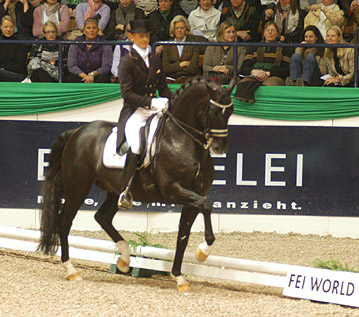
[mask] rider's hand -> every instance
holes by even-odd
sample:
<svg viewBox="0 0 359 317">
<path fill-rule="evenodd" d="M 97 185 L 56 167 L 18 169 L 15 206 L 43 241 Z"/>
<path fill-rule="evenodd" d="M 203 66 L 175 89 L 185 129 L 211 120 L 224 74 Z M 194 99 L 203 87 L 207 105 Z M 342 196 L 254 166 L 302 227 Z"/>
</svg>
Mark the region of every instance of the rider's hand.
<svg viewBox="0 0 359 317">
<path fill-rule="evenodd" d="M 169 102 L 168 98 L 153 98 L 151 102 L 151 110 L 160 111 L 166 110 L 168 108 L 168 104 Z"/>
</svg>

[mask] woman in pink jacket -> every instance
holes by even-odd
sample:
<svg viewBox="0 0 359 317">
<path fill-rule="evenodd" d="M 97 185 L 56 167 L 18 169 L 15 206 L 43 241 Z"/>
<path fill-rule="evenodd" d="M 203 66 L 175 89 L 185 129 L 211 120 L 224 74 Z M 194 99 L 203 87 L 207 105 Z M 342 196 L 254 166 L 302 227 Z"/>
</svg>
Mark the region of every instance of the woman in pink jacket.
<svg viewBox="0 0 359 317">
<path fill-rule="evenodd" d="M 51 21 L 55 23 L 57 27 L 58 32 L 64 35 L 68 32 L 70 24 L 70 16 L 68 7 L 66 5 L 62 5 L 56 0 L 45 0 L 44 3 L 39 6 L 34 10 L 33 14 L 34 20 L 33 29 L 33 33 L 34 37 L 42 37 L 43 35 L 42 27 L 47 21 Z"/>
</svg>

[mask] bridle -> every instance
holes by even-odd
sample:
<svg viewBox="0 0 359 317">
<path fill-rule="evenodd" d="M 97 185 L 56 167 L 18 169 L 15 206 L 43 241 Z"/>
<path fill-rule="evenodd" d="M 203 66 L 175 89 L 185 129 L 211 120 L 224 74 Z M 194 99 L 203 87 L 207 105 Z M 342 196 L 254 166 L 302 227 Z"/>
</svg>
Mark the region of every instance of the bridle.
<svg viewBox="0 0 359 317">
<path fill-rule="evenodd" d="M 220 138 L 220 137 L 224 138 L 228 136 L 228 129 L 213 129 L 209 128 L 209 120 L 207 114 L 207 128 L 205 128 L 203 132 L 197 129 L 192 127 L 173 116 L 168 110 L 166 113 L 168 116 L 176 125 L 179 128 L 186 134 L 191 137 L 194 141 L 201 145 L 207 151 L 211 145 L 213 141 L 214 137 Z M 209 110 L 209 105 L 213 105 L 222 109 L 222 114 L 224 114 L 227 108 L 229 108 L 233 105 L 233 101 L 226 105 L 221 104 L 217 102 L 210 98 L 206 104 L 207 113 Z M 197 134 L 203 137 L 207 141 L 204 143 L 193 135 L 193 133 Z"/>
</svg>

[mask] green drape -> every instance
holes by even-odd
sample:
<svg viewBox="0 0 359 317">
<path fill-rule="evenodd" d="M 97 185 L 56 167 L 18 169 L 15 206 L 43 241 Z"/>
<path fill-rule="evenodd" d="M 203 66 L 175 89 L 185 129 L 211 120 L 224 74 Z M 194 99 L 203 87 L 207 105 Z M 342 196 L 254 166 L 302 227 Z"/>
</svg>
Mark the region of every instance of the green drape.
<svg viewBox="0 0 359 317">
<path fill-rule="evenodd" d="M 234 113 L 238 115 L 258 118 L 280 120 L 324 120 L 359 116 L 359 89 L 354 88 L 288 87 L 275 86 L 277 87 L 260 87 L 255 94 L 256 102 L 252 104 L 247 104 L 233 98 L 234 106 Z M 0 83 L 0 116 L 10 116 L 36 114 L 53 112 L 85 107 L 121 98 L 120 88 L 118 84 L 80 84 L 36 83 L 27 84 L 17 83 Z M 173 92 L 178 89 L 180 85 L 168 85 Z"/>
</svg>

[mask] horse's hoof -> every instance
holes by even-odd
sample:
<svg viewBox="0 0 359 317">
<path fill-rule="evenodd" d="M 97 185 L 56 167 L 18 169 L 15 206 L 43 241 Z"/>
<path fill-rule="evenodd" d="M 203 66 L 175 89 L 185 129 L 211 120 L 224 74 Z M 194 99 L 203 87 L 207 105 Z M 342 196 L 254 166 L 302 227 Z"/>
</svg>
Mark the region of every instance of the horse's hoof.
<svg viewBox="0 0 359 317">
<path fill-rule="evenodd" d="M 68 275 L 67 278 L 68 281 L 73 281 L 78 280 L 78 281 L 82 280 L 82 278 L 80 274 L 81 273 L 76 272 L 75 273 Z"/>
<path fill-rule="evenodd" d="M 199 248 L 197 248 L 195 255 L 196 258 L 198 262 L 203 262 L 208 258 L 208 254 L 206 254 Z"/>
<path fill-rule="evenodd" d="M 125 273 L 125 274 L 129 272 L 130 269 L 129 264 L 130 263 L 126 262 L 120 257 L 117 262 L 117 267 L 121 273 Z"/>
<path fill-rule="evenodd" d="M 192 290 L 192 289 L 189 283 L 185 283 L 183 284 L 177 285 L 177 288 L 179 292 L 191 292 Z"/>
</svg>

